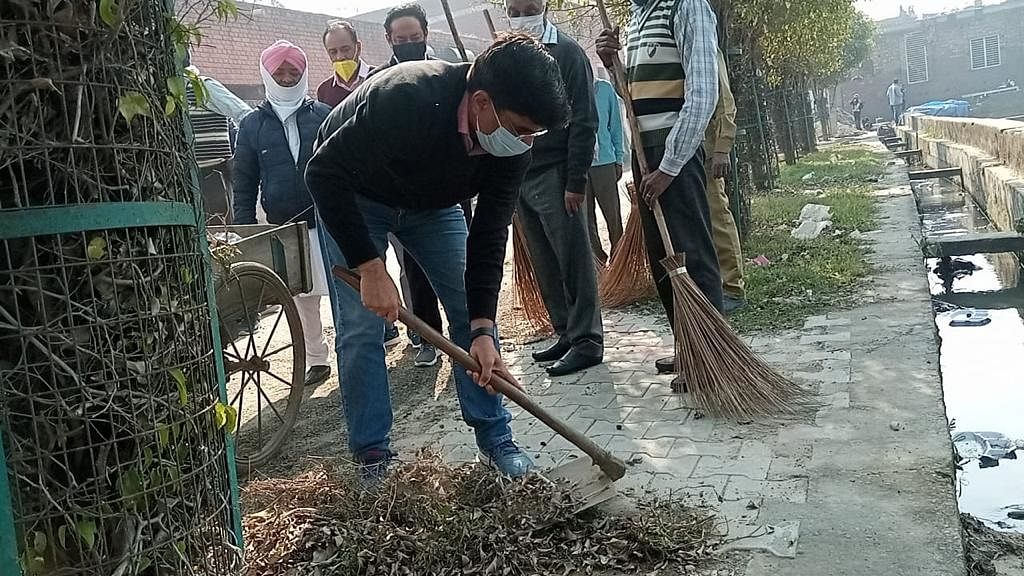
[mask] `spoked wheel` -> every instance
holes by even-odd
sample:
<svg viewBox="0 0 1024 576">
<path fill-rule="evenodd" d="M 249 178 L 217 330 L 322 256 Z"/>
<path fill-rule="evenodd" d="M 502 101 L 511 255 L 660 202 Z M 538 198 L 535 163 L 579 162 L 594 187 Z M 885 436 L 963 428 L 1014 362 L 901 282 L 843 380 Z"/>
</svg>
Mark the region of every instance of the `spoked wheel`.
<svg viewBox="0 0 1024 576">
<path fill-rule="evenodd" d="M 243 262 L 232 265 L 218 285 L 217 294 L 218 312 L 220 316 L 228 401 L 238 411 L 238 426 L 236 434 L 236 461 L 239 473 L 245 475 L 268 461 L 282 446 L 295 423 L 303 394 L 305 370 L 305 347 L 299 314 L 288 288 L 272 270 L 257 263 Z"/>
</svg>

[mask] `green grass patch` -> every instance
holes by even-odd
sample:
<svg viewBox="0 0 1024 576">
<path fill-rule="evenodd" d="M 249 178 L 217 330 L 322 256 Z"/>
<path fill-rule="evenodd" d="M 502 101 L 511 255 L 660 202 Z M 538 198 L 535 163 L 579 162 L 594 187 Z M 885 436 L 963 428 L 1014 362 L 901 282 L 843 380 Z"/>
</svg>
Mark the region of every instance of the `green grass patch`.
<svg viewBox="0 0 1024 576">
<path fill-rule="evenodd" d="M 884 172 L 883 156 L 866 148 L 853 146 L 835 146 L 809 155 L 803 158 L 795 165 L 781 167 L 780 182 L 782 187 L 788 189 L 819 188 L 834 185 L 860 185 L 877 180 Z"/>
<path fill-rule="evenodd" d="M 771 262 L 768 266 L 747 265 L 745 272 L 748 306 L 730 319 L 738 331 L 773 330 L 797 327 L 808 316 L 851 303 L 859 289 L 861 281 L 871 272 L 861 240 L 851 235 L 854 231 L 866 232 L 875 228 L 875 201 L 870 195 L 870 188 L 863 186 L 829 186 L 818 196 L 788 190 L 752 198 L 751 209 L 751 230 L 744 247 L 744 255 L 748 260 L 764 254 Z M 808 241 L 795 240 L 790 234 L 804 205 L 809 203 L 824 204 L 832 207 L 833 226 L 816 239 Z"/>
</svg>

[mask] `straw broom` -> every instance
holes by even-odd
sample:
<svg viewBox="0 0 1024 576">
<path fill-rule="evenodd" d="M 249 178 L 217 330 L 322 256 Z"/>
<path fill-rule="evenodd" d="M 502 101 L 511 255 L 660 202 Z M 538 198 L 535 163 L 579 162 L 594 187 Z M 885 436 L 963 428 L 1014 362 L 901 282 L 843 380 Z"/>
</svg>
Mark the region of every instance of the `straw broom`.
<svg viewBox="0 0 1024 576">
<path fill-rule="evenodd" d="M 599 288 L 601 301 L 604 306 L 612 308 L 626 306 L 640 300 L 654 297 L 657 292 L 652 277 L 636 198 L 634 185 L 630 182 L 627 186 L 630 192 L 631 209 L 623 234 L 607 267 L 600 278 Z"/>
<path fill-rule="evenodd" d="M 728 323 L 697 287 L 686 271 L 684 254 L 675 253 L 660 204 L 657 200 L 652 209 L 667 256 L 661 262 L 671 280 L 673 295 L 673 320 L 677 365 L 680 375 L 698 407 L 714 415 L 738 419 L 757 415 L 795 412 L 795 405 L 806 397 L 806 392 L 763 362 L 732 330 Z M 617 90 L 624 101 L 642 178 L 649 170 L 621 61 L 616 57 L 611 70 Z M 605 28 L 612 28 L 603 0 L 596 0 Z"/>
<path fill-rule="evenodd" d="M 513 237 L 513 279 L 516 297 L 529 324 L 539 333 L 551 333 L 553 329 L 539 287 L 522 225 L 517 214 L 514 214 L 512 223 Z M 458 35 L 448 1 L 441 0 L 453 36 L 458 46 L 462 45 Z M 492 38 L 497 38 L 495 26 L 488 10 L 484 9 L 483 13 Z M 466 61 L 466 55 L 463 48 L 462 57 Z"/>
<path fill-rule="evenodd" d="M 524 232 L 520 223 L 518 214 L 513 214 L 513 280 L 516 298 L 521 307 L 528 322 L 537 332 L 548 333 L 553 331 L 549 316 L 540 292 Z"/>
</svg>

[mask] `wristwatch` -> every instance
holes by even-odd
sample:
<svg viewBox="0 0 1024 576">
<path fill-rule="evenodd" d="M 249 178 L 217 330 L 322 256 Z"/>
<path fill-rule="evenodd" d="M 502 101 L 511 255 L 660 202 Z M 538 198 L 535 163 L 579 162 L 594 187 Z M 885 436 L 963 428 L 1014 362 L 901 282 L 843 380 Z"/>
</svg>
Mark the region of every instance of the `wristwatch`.
<svg viewBox="0 0 1024 576">
<path fill-rule="evenodd" d="M 486 336 L 492 339 L 497 349 L 498 346 L 497 325 L 489 327 L 482 327 L 471 330 L 471 345 L 477 338 Z"/>
</svg>

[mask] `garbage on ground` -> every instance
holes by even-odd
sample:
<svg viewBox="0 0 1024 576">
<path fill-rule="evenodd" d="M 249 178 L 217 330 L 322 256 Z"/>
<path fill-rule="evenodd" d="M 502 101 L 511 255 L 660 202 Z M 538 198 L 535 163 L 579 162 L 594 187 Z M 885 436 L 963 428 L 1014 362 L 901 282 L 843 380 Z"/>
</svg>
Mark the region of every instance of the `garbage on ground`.
<svg viewBox="0 0 1024 576">
<path fill-rule="evenodd" d="M 978 460 L 980 469 L 998 467 L 1000 460 L 1017 460 L 1016 450 L 1021 447 L 1019 442 L 1015 442 L 1002 433 L 994 432 L 973 432 L 967 431 L 958 433 L 952 437 L 955 451 L 958 457 L 957 465 L 961 467 L 966 463 L 972 460 Z"/>
<path fill-rule="evenodd" d="M 802 221 L 822 222 L 831 220 L 831 207 L 827 205 L 815 204 L 806 204 L 801 210 L 799 220 Z"/>
<path fill-rule="evenodd" d="M 801 211 L 798 226 L 790 232 L 792 237 L 801 240 L 811 240 L 816 238 L 833 223 L 830 221 L 831 213 L 831 207 L 825 205 L 815 204 L 806 204 Z"/>
<path fill-rule="evenodd" d="M 951 327 L 974 327 L 989 325 L 992 321 L 988 311 L 969 308 L 965 308 L 954 311 L 951 315 L 950 324 Z"/>
<path fill-rule="evenodd" d="M 749 263 L 754 266 L 761 267 L 771 265 L 771 261 L 763 254 L 749 260 Z"/>
<path fill-rule="evenodd" d="M 799 240 L 812 240 L 818 237 L 831 225 L 831 221 L 818 222 L 808 221 L 804 221 L 790 233 L 792 237 Z"/>
</svg>

